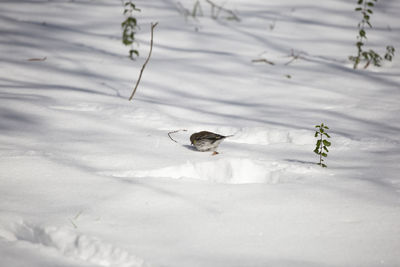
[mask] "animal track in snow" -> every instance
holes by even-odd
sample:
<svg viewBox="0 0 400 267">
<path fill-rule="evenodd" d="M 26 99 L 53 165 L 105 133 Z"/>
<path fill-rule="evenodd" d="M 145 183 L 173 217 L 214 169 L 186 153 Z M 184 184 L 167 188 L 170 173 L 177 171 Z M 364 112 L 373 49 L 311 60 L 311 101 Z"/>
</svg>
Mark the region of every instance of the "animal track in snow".
<svg viewBox="0 0 400 267">
<path fill-rule="evenodd" d="M 314 148 L 316 141 L 314 134 L 314 129 L 306 130 L 284 129 L 260 127 L 230 128 L 232 127 L 220 127 L 213 130 L 224 135 L 228 135 L 233 134 L 234 136 L 228 139 L 227 142 L 231 142 L 245 144 L 263 145 L 286 144 L 291 144 L 299 146 L 307 146 Z M 332 138 L 332 144 L 335 150 L 348 150 L 350 145 L 357 142 L 356 141 L 342 135 L 331 134 Z"/>
<path fill-rule="evenodd" d="M 82 260 L 95 265 L 109 267 L 143 267 L 150 266 L 141 259 L 125 250 L 104 242 L 97 238 L 77 233 L 71 229 L 52 227 L 43 227 L 31 225 L 24 223 L 14 224 L 13 230 L 6 234 L 2 234 L 3 238 L 10 241 L 21 241 L 30 243 L 36 245 L 40 245 L 49 249 L 54 249 L 66 257 L 78 260 Z"/>
<path fill-rule="evenodd" d="M 51 109 L 67 111 L 78 111 L 91 112 L 100 111 L 103 109 L 99 106 L 94 104 L 86 103 L 78 103 L 78 104 L 71 106 L 50 106 Z"/>
<path fill-rule="evenodd" d="M 313 132 L 305 130 L 290 130 L 270 129 L 259 127 L 253 128 L 243 128 L 237 131 L 231 141 L 234 142 L 250 144 L 267 145 L 271 144 L 284 143 L 292 143 L 298 145 L 308 145 L 314 143 L 314 139 Z"/>
<path fill-rule="evenodd" d="M 227 140 L 227 141 L 246 144 L 250 144 L 265 145 L 287 143 L 299 145 L 309 145 L 315 143 L 314 139 L 314 132 L 310 130 L 278 129 L 279 128 L 253 127 L 238 128 L 232 127 L 220 127 L 216 128 L 212 127 L 204 127 L 213 132 L 219 133 L 223 135 L 234 135 Z"/>
<path fill-rule="evenodd" d="M 129 171 L 118 173 L 104 173 L 102 174 L 118 177 L 163 177 L 176 179 L 187 178 L 202 180 L 218 183 L 233 184 L 265 183 L 274 184 L 294 181 L 304 176 L 304 174 L 309 174 L 316 171 L 309 164 L 303 164 L 287 162 L 267 162 L 242 158 L 227 158 L 223 159 L 201 162 L 187 162 L 184 164 L 152 170 Z"/>
</svg>

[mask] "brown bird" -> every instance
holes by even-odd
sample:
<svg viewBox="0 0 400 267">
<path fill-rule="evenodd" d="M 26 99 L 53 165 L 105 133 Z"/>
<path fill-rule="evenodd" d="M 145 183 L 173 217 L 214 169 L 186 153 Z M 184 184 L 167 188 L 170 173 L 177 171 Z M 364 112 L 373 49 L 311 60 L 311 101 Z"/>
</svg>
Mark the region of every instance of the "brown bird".
<svg viewBox="0 0 400 267">
<path fill-rule="evenodd" d="M 206 131 L 203 131 L 192 134 L 190 137 L 191 145 L 192 145 L 198 150 L 203 152 L 206 151 L 214 151 L 216 155 L 218 153 L 214 150 L 216 150 L 219 145 L 224 139 L 234 135 L 225 136 L 210 132 Z"/>
</svg>

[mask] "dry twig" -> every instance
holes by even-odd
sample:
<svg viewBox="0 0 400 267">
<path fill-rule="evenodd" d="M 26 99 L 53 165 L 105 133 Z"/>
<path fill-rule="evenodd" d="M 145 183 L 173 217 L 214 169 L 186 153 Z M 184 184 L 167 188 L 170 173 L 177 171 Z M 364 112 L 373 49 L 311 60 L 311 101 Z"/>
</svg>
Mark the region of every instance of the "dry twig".
<svg viewBox="0 0 400 267">
<path fill-rule="evenodd" d="M 295 54 L 293 49 L 291 50 L 291 54 L 292 55 L 288 56 L 293 58 L 289 61 L 285 63 L 285 67 L 286 66 L 290 64 L 296 60 L 299 59 L 303 59 L 305 58 L 301 57 L 300 53 L 296 54 Z"/>
<path fill-rule="evenodd" d="M 215 19 L 217 19 L 219 15 L 220 12 L 223 11 L 231 15 L 232 16 L 228 18 L 231 19 L 235 20 L 239 22 L 240 20 L 240 18 L 231 10 L 227 9 L 222 6 L 216 4 L 210 0 L 207 0 L 205 1 L 211 5 L 212 13 L 212 17 Z M 218 9 L 217 10 L 214 15 L 214 9 Z"/>
<path fill-rule="evenodd" d="M 202 16 L 203 16 L 203 12 L 199 1 L 197 0 L 193 8 L 191 15 L 194 18 L 196 18 L 198 12 L 196 11 L 199 10 L 199 15 Z"/>
<path fill-rule="evenodd" d="M 179 143 L 171 137 L 171 134 L 176 133 L 180 131 L 188 131 L 185 129 L 182 129 L 178 130 L 172 131 L 168 133 L 169 138 L 176 143 Z"/>
<path fill-rule="evenodd" d="M 48 58 L 46 57 L 42 57 L 44 58 L 29 58 L 28 61 L 36 61 L 34 62 L 40 61 L 44 61 Z"/>
<path fill-rule="evenodd" d="M 271 65 L 275 65 L 275 63 L 266 59 L 255 59 L 251 61 L 254 63 L 258 63 L 263 62 Z"/>
<path fill-rule="evenodd" d="M 129 99 L 129 102 L 132 99 L 136 91 L 141 79 L 143 71 L 147 64 L 150 58 L 152 52 L 153 44 L 153 33 L 154 29 L 158 24 L 158 22 L 157 21 L 154 25 L 152 22 L 151 27 L 151 36 L 150 47 L 149 54 L 141 69 L 139 77 L 137 81 L 134 89 Z"/>
</svg>

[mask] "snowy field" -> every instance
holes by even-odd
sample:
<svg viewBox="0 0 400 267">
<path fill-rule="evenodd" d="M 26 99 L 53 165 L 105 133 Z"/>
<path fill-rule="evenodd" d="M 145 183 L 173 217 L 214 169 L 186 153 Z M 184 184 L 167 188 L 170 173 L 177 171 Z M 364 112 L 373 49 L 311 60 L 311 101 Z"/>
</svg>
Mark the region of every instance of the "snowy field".
<svg viewBox="0 0 400 267">
<path fill-rule="evenodd" d="M 1 0 L 0 5 L 0 267 L 347 267 L 400 266 L 400 56 L 397 51 L 393 61 L 384 63 L 382 67 L 354 70 L 347 57 L 356 53 L 355 45 L 359 15 L 354 9 L 357 1 L 337 0 L 248 0 L 214 1 L 235 13 L 241 21 L 229 20 L 223 12 L 214 20 L 208 1 L 200 0 L 203 16 L 190 17 L 195 0 L 134 0 L 141 13 L 136 13 L 140 30 L 137 35 L 140 58 L 134 62 L 127 57 L 129 48 L 121 44 L 122 2 L 109 0 Z M 371 18 L 373 29 L 367 29 L 368 47 L 382 54 L 387 44 L 400 51 L 400 0 L 379 0 Z M 194 151 L 190 146 L 189 135 L 202 129 L 232 136 L 219 145 L 219 155 Z M 314 126 L 322 122 L 329 125 L 332 145 L 324 169 L 316 165 Z M 153 53 L 133 101 L 128 100 L 148 52 L 151 21 L 160 23 L 155 29 Z M 168 132 L 185 129 L 172 135 L 177 144 L 168 137 Z M 275 64 L 251 61 L 256 59 L 265 59 Z"/>
</svg>

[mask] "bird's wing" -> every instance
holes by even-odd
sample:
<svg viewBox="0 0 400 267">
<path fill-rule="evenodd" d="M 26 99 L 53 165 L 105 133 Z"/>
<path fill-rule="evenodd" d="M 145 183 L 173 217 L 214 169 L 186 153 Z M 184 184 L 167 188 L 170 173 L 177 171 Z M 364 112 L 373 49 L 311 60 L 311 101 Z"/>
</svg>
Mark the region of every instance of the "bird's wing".
<svg viewBox="0 0 400 267">
<path fill-rule="evenodd" d="M 208 134 L 207 134 L 202 137 L 203 138 L 210 140 L 213 142 L 220 140 L 225 138 L 225 136 L 220 135 L 212 133 Z"/>
</svg>

